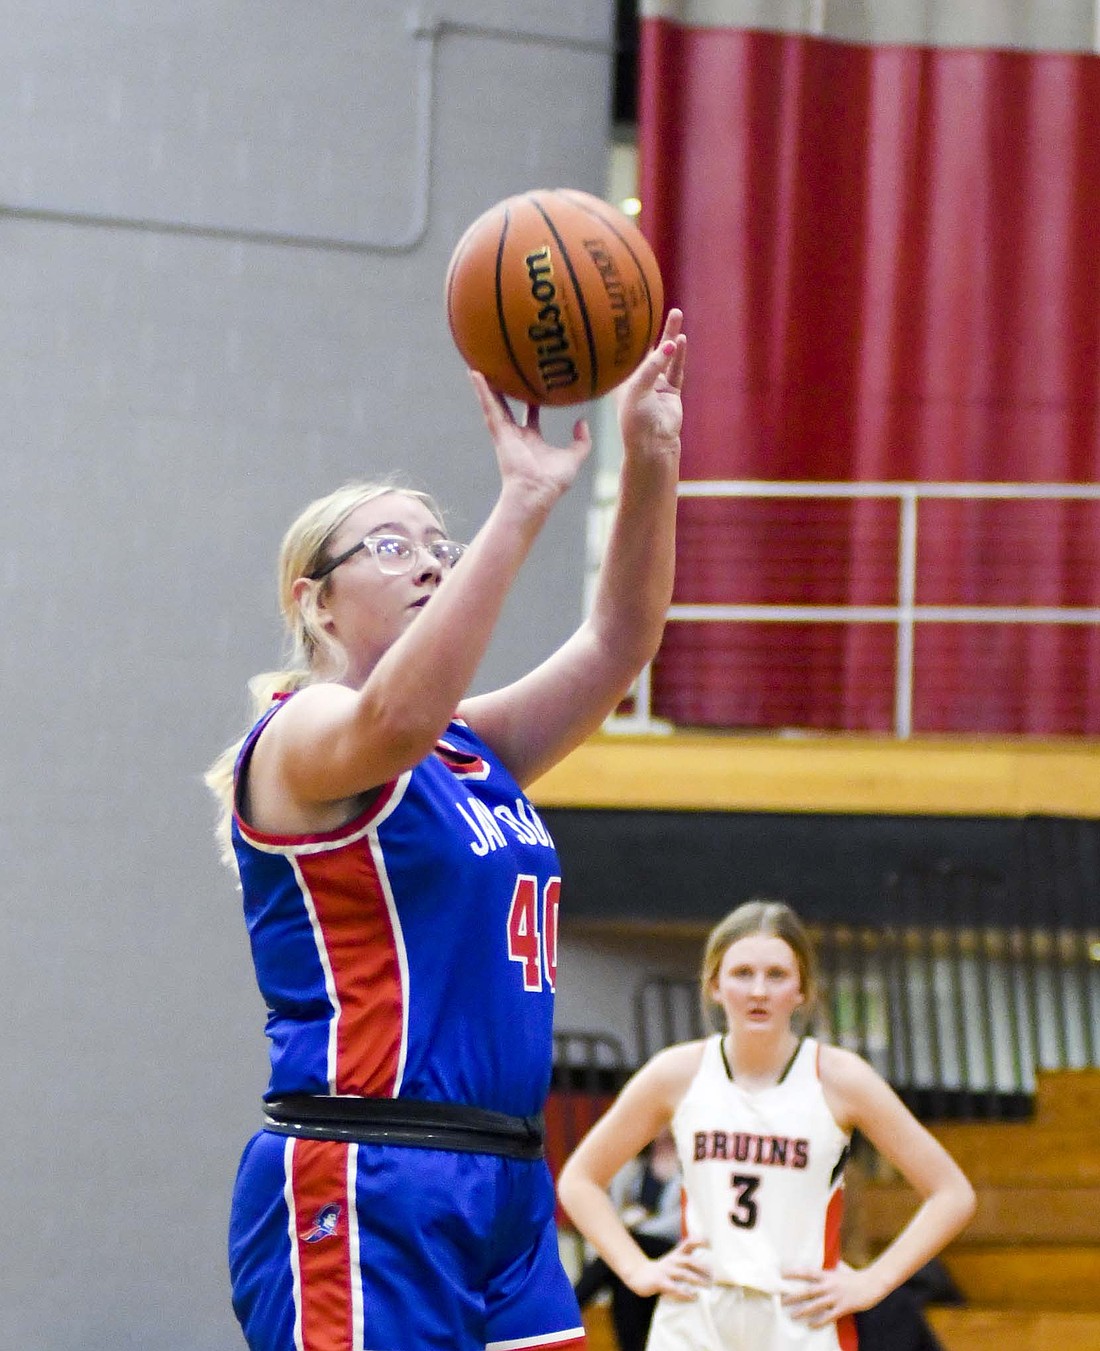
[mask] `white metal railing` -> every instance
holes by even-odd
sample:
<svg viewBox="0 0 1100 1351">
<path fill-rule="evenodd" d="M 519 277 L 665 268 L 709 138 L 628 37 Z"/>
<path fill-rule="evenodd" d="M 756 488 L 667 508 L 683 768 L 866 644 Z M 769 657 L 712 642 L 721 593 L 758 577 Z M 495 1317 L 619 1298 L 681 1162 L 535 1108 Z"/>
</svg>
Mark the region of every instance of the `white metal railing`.
<svg viewBox="0 0 1100 1351">
<path fill-rule="evenodd" d="M 1078 625 L 1100 625 L 1100 607 L 917 605 L 915 597 L 919 545 L 918 506 L 921 499 L 993 500 L 1100 501 L 1100 484 L 957 482 L 815 482 L 740 480 L 697 480 L 681 482 L 678 495 L 685 498 L 887 499 L 899 502 L 896 603 L 891 605 L 673 604 L 668 611 L 668 622 L 700 623 L 717 622 L 880 623 L 895 626 L 894 733 L 903 740 L 912 734 L 915 630 L 919 623 Z M 670 731 L 669 724 L 653 716 L 651 704 L 651 674 L 648 667 L 639 677 L 631 693 L 632 712 L 614 714 L 605 724 L 605 731 L 620 733 L 654 733 Z"/>
</svg>

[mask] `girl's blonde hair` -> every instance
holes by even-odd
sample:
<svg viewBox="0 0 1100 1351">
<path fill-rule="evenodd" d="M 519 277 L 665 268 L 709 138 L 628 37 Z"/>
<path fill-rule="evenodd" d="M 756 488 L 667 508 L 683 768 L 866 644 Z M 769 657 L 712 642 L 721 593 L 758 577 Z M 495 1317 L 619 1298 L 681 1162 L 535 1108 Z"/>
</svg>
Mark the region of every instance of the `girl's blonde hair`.
<svg viewBox="0 0 1100 1351">
<path fill-rule="evenodd" d="M 442 511 L 428 494 L 392 482 L 351 482 L 310 503 L 290 525 L 281 543 L 278 562 L 278 597 L 287 637 L 288 656 L 282 669 L 257 674 L 248 683 L 251 712 L 245 733 L 217 757 L 203 776 L 220 808 L 216 834 L 223 862 L 235 870 L 230 830 L 233 807 L 233 771 L 244 737 L 278 692 L 292 692 L 312 682 L 322 670 L 326 679 L 339 678 L 346 666 L 346 655 L 318 620 L 318 602 L 331 584 L 327 576 L 295 595 L 295 583 L 325 564 L 328 546 L 343 522 L 358 508 L 377 498 L 395 492 L 424 503 L 443 527 Z"/>
<path fill-rule="evenodd" d="M 724 956 L 730 947 L 741 938 L 758 934 L 780 938 L 788 944 L 796 959 L 804 1001 L 801 1013 L 809 1017 L 817 992 L 816 966 L 811 939 L 800 919 L 786 903 L 766 898 L 754 898 L 738 906 L 711 930 L 705 945 L 700 974 L 700 990 L 704 1023 L 710 1023 L 716 1003 L 713 991 Z"/>
</svg>

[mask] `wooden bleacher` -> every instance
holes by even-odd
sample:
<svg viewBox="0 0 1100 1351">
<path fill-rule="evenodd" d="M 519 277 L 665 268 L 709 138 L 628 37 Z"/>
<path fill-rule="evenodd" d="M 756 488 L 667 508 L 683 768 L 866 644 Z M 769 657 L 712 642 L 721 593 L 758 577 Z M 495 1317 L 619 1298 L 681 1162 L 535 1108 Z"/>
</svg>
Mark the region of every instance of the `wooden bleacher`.
<svg viewBox="0 0 1100 1351">
<path fill-rule="evenodd" d="M 587 1351 L 619 1351 L 610 1317 L 608 1305 L 595 1303 L 588 1306 L 582 1313 L 583 1321 L 587 1336 Z"/>
<path fill-rule="evenodd" d="M 967 1302 L 962 1307 L 931 1308 L 928 1318 L 947 1351 L 1100 1351 L 1100 1070 L 1066 1070 L 1039 1075 L 1035 1117 L 1025 1122 L 967 1122 L 933 1127 L 934 1132 L 960 1163 L 977 1190 L 978 1206 L 974 1220 L 943 1255 L 943 1262 Z M 859 1190 L 859 1225 L 872 1251 L 884 1245 L 912 1212 L 916 1199 L 904 1183 L 872 1182 Z"/>
</svg>

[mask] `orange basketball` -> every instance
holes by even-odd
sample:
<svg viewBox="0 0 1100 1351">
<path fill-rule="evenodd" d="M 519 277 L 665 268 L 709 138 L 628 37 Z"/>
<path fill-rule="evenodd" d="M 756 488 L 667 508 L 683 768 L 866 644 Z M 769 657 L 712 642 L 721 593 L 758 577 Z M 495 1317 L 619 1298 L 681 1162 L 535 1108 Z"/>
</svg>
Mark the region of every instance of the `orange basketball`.
<svg viewBox="0 0 1100 1351">
<path fill-rule="evenodd" d="M 634 370 L 658 338 L 663 317 L 663 284 L 652 248 L 627 216 L 597 197 L 573 189 L 538 189 L 508 198 L 492 207 L 471 224 L 455 247 L 446 276 L 447 314 L 452 336 L 467 365 L 483 373 L 493 388 L 523 403 L 565 406 L 594 399 L 614 388 Z"/>
</svg>

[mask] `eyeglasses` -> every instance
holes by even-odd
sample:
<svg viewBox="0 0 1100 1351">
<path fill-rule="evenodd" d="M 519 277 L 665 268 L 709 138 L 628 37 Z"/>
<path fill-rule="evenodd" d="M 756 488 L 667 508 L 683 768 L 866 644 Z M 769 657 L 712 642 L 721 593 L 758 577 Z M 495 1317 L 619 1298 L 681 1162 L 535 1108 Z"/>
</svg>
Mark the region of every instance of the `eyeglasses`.
<svg viewBox="0 0 1100 1351">
<path fill-rule="evenodd" d="M 381 572 L 390 575 L 402 575 L 412 570 L 421 548 L 445 571 L 450 571 L 465 552 L 467 546 L 451 540 L 439 538 L 420 544 L 405 536 L 395 533 L 368 536 L 308 574 L 311 580 L 320 580 L 327 576 L 336 568 L 360 552 L 365 550 L 373 556 Z"/>
</svg>

